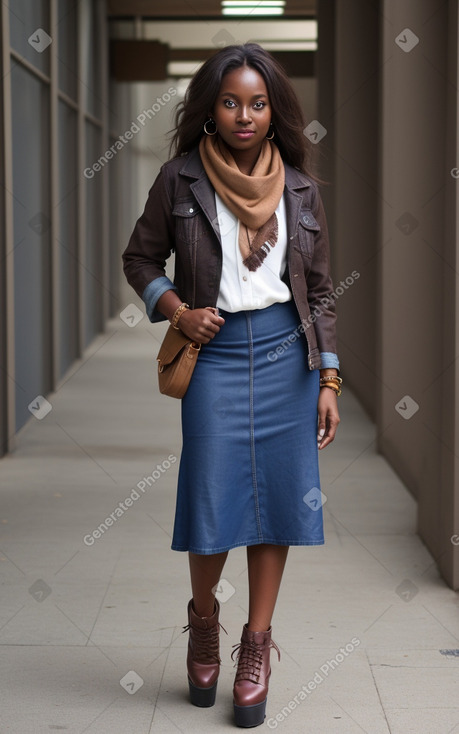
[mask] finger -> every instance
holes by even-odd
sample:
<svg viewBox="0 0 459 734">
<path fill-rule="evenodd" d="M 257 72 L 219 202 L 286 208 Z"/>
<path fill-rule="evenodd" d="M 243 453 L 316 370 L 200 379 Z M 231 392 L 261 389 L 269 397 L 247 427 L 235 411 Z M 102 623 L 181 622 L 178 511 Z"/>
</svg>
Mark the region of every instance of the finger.
<svg viewBox="0 0 459 734">
<path fill-rule="evenodd" d="M 225 322 L 225 320 L 221 317 L 217 315 L 212 315 L 210 318 L 210 322 L 214 324 L 216 324 L 220 326 L 224 324 Z"/>
<path fill-rule="evenodd" d="M 319 407 L 318 414 L 317 440 L 319 444 L 321 440 L 322 440 L 326 431 L 326 418 L 327 412 Z"/>
<path fill-rule="evenodd" d="M 334 418 L 330 418 L 327 422 L 327 427 L 325 431 L 324 435 L 318 446 L 319 450 L 324 448 L 328 445 L 334 440 L 339 422 L 339 418 L 338 420 Z"/>
<path fill-rule="evenodd" d="M 318 446 L 318 449 L 321 450 L 325 448 L 327 446 L 333 441 L 333 438 L 332 438 L 327 435 L 328 436 L 325 436 Z"/>
<path fill-rule="evenodd" d="M 201 325 L 198 329 L 199 336 L 202 340 L 206 339 L 206 342 L 202 343 L 207 343 L 216 336 L 216 334 L 221 330 L 218 326 L 210 324 L 211 325 Z"/>
<path fill-rule="evenodd" d="M 324 437 L 321 441 L 318 447 L 319 449 L 320 450 L 324 448 L 331 443 L 334 439 L 334 434 L 329 433 L 327 432 Z"/>
<path fill-rule="evenodd" d="M 324 438 L 325 432 L 326 430 L 324 426 L 319 426 L 317 436 L 317 442 L 319 446 Z"/>
<path fill-rule="evenodd" d="M 204 323 L 203 326 L 206 331 L 207 335 L 213 337 L 220 331 L 220 328 L 221 324 L 218 324 L 214 322 L 209 322 L 211 323 Z"/>
<path fill-rule="evenodd" d="M 208 310 L 209 311 L 214 315 L 217 320 L 217 321 L 221 321 L 224 322 L 224 321 L 223 317 L 220 316 L 219 309 L 215 307 L 206 306 L 204 310 Z"/>
</svg>

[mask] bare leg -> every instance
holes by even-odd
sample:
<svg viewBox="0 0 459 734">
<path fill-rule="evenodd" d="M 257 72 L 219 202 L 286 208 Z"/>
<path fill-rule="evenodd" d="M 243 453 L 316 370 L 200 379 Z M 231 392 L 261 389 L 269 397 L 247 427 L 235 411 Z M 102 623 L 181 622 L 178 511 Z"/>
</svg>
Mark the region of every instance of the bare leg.
<svg viewBox="0 0 459 734">
<path fill-rule="evenodd" d="M 228 554 L 227 552 L 217 554 L 207 555 L 196 554 L 189 552 L 189 561 L 194 612 L 201 617 L 210 616 L 214 613 L 215 600 L 215 596 L 212 590 L 218 583 Z"/>
<path fill-rule="evenodd" d="M 279 589 L 288 552 L 288 546 L 281 546 L 266 544 L 261 544 L 247 547 L 249 587 L 249 612 L 248 629 L 254 631 L 265 631 L 269 629 L 276 602 Z"/>
</svg>

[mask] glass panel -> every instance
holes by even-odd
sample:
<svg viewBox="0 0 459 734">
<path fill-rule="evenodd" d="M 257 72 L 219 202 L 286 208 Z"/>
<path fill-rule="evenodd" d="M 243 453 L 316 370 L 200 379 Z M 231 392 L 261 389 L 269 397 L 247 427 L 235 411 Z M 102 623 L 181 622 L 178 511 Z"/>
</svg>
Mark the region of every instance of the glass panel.
<svg viewBox="0 0 459 734">
<path fill-rule="evenodd" d="M 59 88 L 73 99 L 77 99 L 77 75 L 78 71 L 77 58 L 77 34 L 78 20 L 77 7 L 78 3 L 74 0 L 59 0 L 58 5 L 58 82 Z"/>
<path fill-rule="evenodd" d="M 12 92 L 13 167 L 14 260 L 16 380 L 16 391 L 17 431 L 31 416 L 28 405 L 33 401 L 37 411 L 42 409 L 35 400 L 39 395 L 45 395 L 51 388 L 51 301 L 50 204 L 49 196 L 50 184 L 49 159 L 49 95 L 47 86 L 18 64 L 11 70 Z"/>
<path fill-rule="evenodd" d="M 110 161 L 109 188 L 109 206 L 110 210 L 109 223 L 109 286 L 110 290 L 109 307 L 109 315 L 112 317 L 118 314 L 120 310 L 118 293 L 119 295 L 122 264 L 121 253 L 125 248 L 126 244 L 124 242 L 121 252 L 119 250 L 122 228 L 122 200 L 120 194 L 120 183 L 126 172 L 122 167 L 123 161 L 116 155 L 114 159 Z M 113 145 L 117 139 L 110 139 L 110 145 Z"/>
<path fill-rule="evenodd" d="M 101 115 L 101 95 L 100 72 L 100 31 L 97 20 L 97 3 L 91 2 L 91 0 L 82 0 L 83 27 L 82 32 L 82 41 L 80 45 L 80 53 L 82 54 L 83 72 L 83 78 L 85 98 L 85 109 L 99 119 Z"/>
<path fill-rule="evenodd" d="M 10 39 L 11 47 L 27 60 L 44 73 L 49 74 L 50 64 L 50 46 L 52 42 L 52 35 L 49 24 L 49 4 L 47 0 L 10 0 L 9 6 Z"/>
<path fill-rule="evenodd" d="M 84 280 L 85 321 L 84 326 L 84 343 L 86 347 L 97 333 L 103 329 L 102 310 L 102 224 L 100 214 L 102 207 L 102 171 L 94 172 L 94 177 L 86 179 L 86 207 L 85 268 L 82 275 Z M 88 167 L 92 167 L 102 155 L 100 130 L 87 121 L 86 126 L 86 158 Z"/>
<path fill-rule="evenodd" d="M 59 268 L 60 308 L 58 324 L 60 335 L 60 378 L 64 374 L 72 362 L 78 355 L 78 250 L 77 193 L 78 189 L 77 160 L 77 113 L 62 102 L 58 104 L 58 124 L 59 200 L 58 211 L 59 233 Z"/>
</svg>

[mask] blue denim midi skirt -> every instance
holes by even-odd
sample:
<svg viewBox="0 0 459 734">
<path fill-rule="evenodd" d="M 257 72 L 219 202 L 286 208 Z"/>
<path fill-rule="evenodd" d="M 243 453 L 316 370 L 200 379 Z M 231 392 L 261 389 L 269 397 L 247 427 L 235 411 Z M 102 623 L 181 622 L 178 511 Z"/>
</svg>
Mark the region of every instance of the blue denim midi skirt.
<svg viewBox="0 0 459 734">
<path fill-rule="evenodd" d="M 172 549 L 200 554 L 214 554 L 237 547 L 264 543 L 282 545 L 319 545 L 324 543 L 317 446 L 317 407 L 319 388 L 319 370 L 308 370 L 306 339 L 298 330 L 299 318 L 295 305 L 291 301 L 254 311 L 220 312 L 225 321 L 218 334 L 201 350 L 189 388 L 182 401 L 182 425 L 183 443 L 179 472 Z"/>
</svg>

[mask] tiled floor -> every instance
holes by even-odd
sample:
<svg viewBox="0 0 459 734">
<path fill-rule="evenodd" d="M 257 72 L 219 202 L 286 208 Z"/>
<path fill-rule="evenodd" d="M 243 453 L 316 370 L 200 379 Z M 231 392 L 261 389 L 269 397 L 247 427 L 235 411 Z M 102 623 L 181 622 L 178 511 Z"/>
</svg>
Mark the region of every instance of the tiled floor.
<svg viewBox="0 0 459 734">
<path fill-rule="evenodd" d="M 231 551 L 224 573 L 227 600 L 222 603 L 222 622 L 229 634 L 222 636 L 222 666 L 216 707 L 201 710 L 188 704 L 185 668 L 186 635 L 181 635 L 190 594 L 186 555 L 170 551 L 180 439 L 178 402 L 157 394 L 155 355 L 165 327 L 150 325 L 144 317 L 133 329 L 115 318 L 49 401 L 53 408 L 45 418 L 32 420 L 19 437 L 17 452 L 0 461 L 2 602 L 0 615 L 1 673 L 0 734 L 43 734 L 55 731 L 82 734 L 210 733 L 233 730 L 231 689 L 234 672 L 230 658 L 232 645 L 238 642 L 247 611 L 245 549 Z M 338 440 L 321 455 L 326 531 L 325 547 L 291 549 L 273 625 L 274 637 L 282 652 L 281 662 L 272 654 L 272 679 L 265 727 L 284 733 L 329 734 L 459 734 L 459 656 L 459 598 L 440 580 L 434 562 L 415 532 L 415 503 L 383 458 L 375 453 L 374 429 L 352 396 L 346 390 L 340 402 L 342 417 Z M 116 518 L 104 532 L 92 534 L 111 512 Z"/>
</svg>

